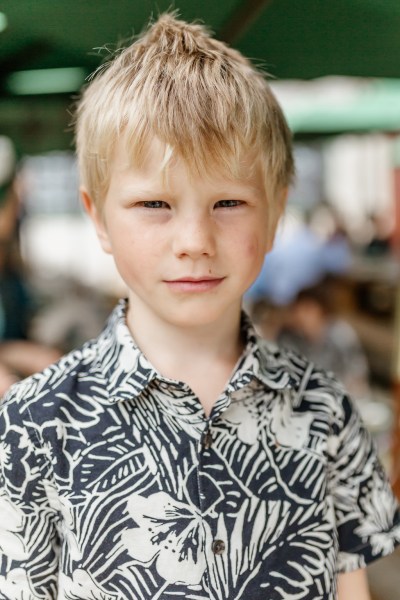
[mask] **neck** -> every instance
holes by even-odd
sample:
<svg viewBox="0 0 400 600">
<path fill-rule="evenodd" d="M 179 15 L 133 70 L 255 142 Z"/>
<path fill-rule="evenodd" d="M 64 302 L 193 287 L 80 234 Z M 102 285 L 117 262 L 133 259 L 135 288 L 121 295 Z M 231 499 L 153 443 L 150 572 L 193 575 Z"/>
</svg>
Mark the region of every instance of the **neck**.
<svg viewBox="0 0 400 600">
<path fill-rule="evenodd" d="M 148 311 L 140 305 L 130 302 L 128 310 L 127 323 L 135 341 L 145 355 L 162 374 L 168 376 L 163 369 L 170 363 L 176 363 L 182 365 L 204 361 L 225 360 L 237 362 L 243 347 L 240 337 L 240 306 L 226 312 L 222 319 L 202 325 L 182 326 L 167 322 Z"/>
<path fill-rule="evenodd" d="M 199 398 L 206 413 L 210 412 L 212 405 L 224 388 L 243 349 L 243 343 L 240 337 L 240 306 L 234 307 L 225 313 L 218 321 L 200 325 L 182 326 L 163 320 L 139 303 L 130 302 L 127 319 L 128 326 L 138 346 L 157 370 L 166 377 L 187 383 Z"/>
</svg>

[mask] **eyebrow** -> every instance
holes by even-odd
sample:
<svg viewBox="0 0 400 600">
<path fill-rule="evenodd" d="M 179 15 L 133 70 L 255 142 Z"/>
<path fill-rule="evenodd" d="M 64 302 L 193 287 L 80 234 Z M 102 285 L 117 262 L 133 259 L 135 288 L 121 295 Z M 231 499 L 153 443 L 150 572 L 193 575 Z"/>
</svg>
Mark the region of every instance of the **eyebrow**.
<svg viewBox="0 0 400 600">
<path fill-rule="evenodd" d="M 223 198 L 234 197 L 236 193 L 239 194 L 245 194 L 250 192 L 251 194 L 258 195 L 264 191 L 260 188 L 244 183 L 232 181 L 220 186 L 217 185 L 212 188 L 212 195 L 214 196 Z M 128 185 L 126 189 L 121 191 L 121 198 L 124 200 L 128 200 L 134 198 L 151 199 L 167 198 L 173 196 L 171 190 L 158 188 L 135 187 L 131 189 Z"/>
<path fill-rule="evenodd" d="M 257 187 L 243 183 L 244 184 L 238 183 L 233 182 L 223 187 L 215 187 L 214 190 L 216 194 L 230 193 L 234 193 L 235 191 L 242 192 L 246 192 L 250 191 L 254 193 L 260 193 L 261 190 Z"/>
<path fill-rule="evenodd" d="M 129 189 L 131 188 L 127 188 L 121 192 L 121 197 L 125 199 L 133 198 L 147 198 L 152 197 L 150 198 L 164 197 L 169 194 L 166 190 L 162 190 L 141 188 Z"/>
</svg>

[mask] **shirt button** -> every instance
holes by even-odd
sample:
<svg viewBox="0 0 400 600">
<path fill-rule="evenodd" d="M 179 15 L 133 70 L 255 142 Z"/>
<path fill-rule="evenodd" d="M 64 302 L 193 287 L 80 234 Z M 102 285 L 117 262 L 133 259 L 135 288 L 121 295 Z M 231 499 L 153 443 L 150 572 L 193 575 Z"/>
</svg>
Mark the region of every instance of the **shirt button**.
<svg viewBox="0 0 400 600">
<path fill-rule="evenodd" d="M 212 545 L 212 549 L 213 553 L 217 555 L 221 555 L 225 550 L 225 543 L 221 540 L 214 540 Z"/>
<path fill-rule="evenodd" d="M 203 443 L 203 447 L 208 450 L 211 446 L 213 441 L 211 432 L 208 430 L 204 435 L 202 443 Z"/>
</svg>

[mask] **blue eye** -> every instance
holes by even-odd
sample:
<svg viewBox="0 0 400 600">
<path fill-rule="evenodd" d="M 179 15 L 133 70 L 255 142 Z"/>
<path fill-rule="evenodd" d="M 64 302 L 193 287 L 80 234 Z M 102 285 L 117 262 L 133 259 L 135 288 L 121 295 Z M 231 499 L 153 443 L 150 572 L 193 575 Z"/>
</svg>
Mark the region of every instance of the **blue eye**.
<svg viewBox="0 0 400 600">
<path fill-rule="evenodd" d="M 152 201 L 142 201 L 140 204 L 145 208 L 154 209 L 158 209 L 169 208 L 169 206 L 165 201 L 161 201 L 156 200 Z"/>
<path fill-rule="evenodd" d="M 243 201 L 239 200 L 236 200 L 230 199 L 228 200 L 222 200 L 218 201 L 215 205 L 215 208 L 231 208 L 239 206 L 243 204 Z"/>
</svg>

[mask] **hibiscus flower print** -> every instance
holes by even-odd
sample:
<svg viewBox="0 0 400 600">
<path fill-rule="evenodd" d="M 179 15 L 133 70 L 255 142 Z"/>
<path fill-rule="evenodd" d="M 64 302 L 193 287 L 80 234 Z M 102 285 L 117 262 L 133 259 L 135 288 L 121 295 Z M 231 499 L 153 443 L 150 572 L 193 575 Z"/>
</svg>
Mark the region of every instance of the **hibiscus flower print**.
<svg viewBox="0 0 400 600">
<path fill-rule="evenodd" d="M 311 425 L 314 418 L 313 413 L 296 413 L 293 410 L 289 394 L 282 396 L 281 402 L 277 402 L 273 408 L 271 416 L 271 430 L 275 437 L 278 444 L 287 448 L 299 450 L 306 446 L 309 439 Z"/>
<path fill-rule="evenodd" d="M 31 585 L 30 579 L 26 571 L 21 568 L 16 568 L 11 570 L 4 576 L 0 576 L 0 590 L 2 598 L 9 598 L 15 600 L 34 600 L 36 597 Z"/>
<path fill-rule="evenodd" d="M 204 532 L 205 525 L 198 510 L 194 506 L 173 499 L 166 492 L 158 492 L 146 498 L 138 494 L 131 495 L 127 505 L 128 511 L 137 526 L 122 533 L 121 540 L 123 545 L 134 560 L 147 566 L 154 561 L 158 574 L 168 583 L 182 583 L 188 585 L 194 585 L 200 583 L 206 567 L 204 551 L 205 537 L 211 536 L 211 532 Z"/>
<path fill-rule="evenodd" d="M 237 427 L 237 431 L 236 434 L 240 441 L 241 441 L 247 445 L 253 445 L 258 443 L 258 422 L 259 416 L 256 409 L 250 402 L 243 398 L 241 398 L 237 395 L 236 401 L 232 403 L 223 415 L 223 419 L 227 422 Z"/>
<path fill-rule="evenodd" d="M 389 553 L 393 551 L 396 543 L 396 537 L 399 533 L 400 529 L 400 525 L 392 531 L 393 532 L 388 534 L 397 506 L 389 488 L 383 488 L 379 489 L 379 482 L 376 482 L 376 486 L 371 492 L 369 503 L 362 499 L 360 502 L 365 512 L 365 519 L 356 530 L 361 539 L 371 540 L 371 544 L 373 553 L 378 556 L 382 553 Z"/>
<path fill-rule="evenodd" d="M 58 583 L 59 587 L 58 594 L 58 598 L 66 600 L 81 600 L 85 597 L 85 600 L 115 600 L 116 596 L 106 593 L 94 580 L 90 574 L 81 569 L 77 569 L 73 573 L 71 578 L 62 573 L 60 574 Z"/>
</svg>

